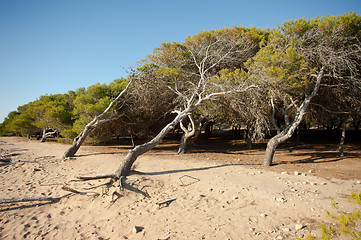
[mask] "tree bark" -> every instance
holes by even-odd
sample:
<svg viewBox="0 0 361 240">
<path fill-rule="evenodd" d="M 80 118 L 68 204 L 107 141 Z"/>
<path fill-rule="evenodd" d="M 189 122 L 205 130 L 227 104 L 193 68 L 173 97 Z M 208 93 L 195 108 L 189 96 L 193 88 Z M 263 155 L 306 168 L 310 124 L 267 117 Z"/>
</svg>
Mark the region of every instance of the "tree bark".
<svg viewBox="0 0 361 240">
<path fill-rule="evenodd" d="M 264 159 L 263 166 L 270 166 L 272 165 L 272 161 L 274 157 L 275 152 L 277 147 L 280 143 L 278 139 L 277 137 L 276 139 L 277 134 L 275 137 L 271 138 L 267 144 L 266 152 L 265 155 Z"/>
<path fill-rule="evenodd" d="M 121 178 L 122 176 L 126 176 L 128 175 L 133 164 L 139 156 L 149 151 L 162 141 L 162 139 L 166 136 L 168 132 L 175 128 L 175 127 L 180 121 L 186 117 L 188 113 L 192 111 L 195 107 L 196 106 L 191 106 L 193 107 L 188 108 L 182 112 L 179 112 L 172 122 L 166 125 L 158 134 L 158 135 L 148 142 L 138 146 L 128 152 L 128 153 L 115 173 L 116 178 Z"/>
<path fill-rule="evenodd" d="M 67 158 L 73 157 L 80 147 L 85 140 L 88 135 L 93 129 L 92 127 L 87 125 L 81 133 L 73 140 L 73 144 L 72 145 L 64 154 L 62 158 L 63 160 Z"/>
<path fill-rule="evenodd" d="M 188 127 L 189 128 L 184 127 L 184 126 L 181 120 L 180 122 L 180 126 L 181 128 L 184 132 L 181 139 L 180 144 L 178 151 L 178 155 L 180 155 L 185 154 L 187 150 L 187 146 L 189 142 L 189 141 L 195 134 L 196 133 L 194 120 L 192 116 L 189 115 L 188 118 L 190 119 L 190 123 Z"/>
<path fill-rule="evenodd" d="M 248 150 L 252 150 L 252 145 L 251 132 L 251 128 L 248 124 L 247 126 L 246 131 L 246 142 L 247 148 Z"/>
<path fill-rule="evenodd" d="M 47 138 L 55 134 L 56 132 L 57 131 L 50 132 L 46 132 L 46 130 L 44 130 L 42 135 L 42 139 L 41 137 L 40 142 L 46 142 Z"/>
<path fill-rule="evenodd" d="M 269 141 L 267 145 L 266 152 L 264 157 L 263 166 L 271 166 L 273 161 L 274 156 L 277 146 L 290 138 L 303 119 L 303 118 L 312 99 L 316 94 L 320 86 L 323 76 L 325 67 L 322 67 L 320 71 L 317 76 L 316 81 L 312 89 L 310 85 L 309 91 L 310 93 L 306 95 L 304 100 L 300 107 L 297 108 L 297 112 L 292 123 L 288 124 L 286 128 L 282 131 L 278 133 L 273 137 Z"/>
<path fill-rule="evenodd" d="M 339 155 L 340 157 L 344 157 L 344 145 L 346 134 L 346 122 L 344 122 L 342 126 L 342 131 L 341 138 L 339 146 Z"/>
<path fill-rule="evenodd" d="M 120 97 L 126 92 L 132 81 L 129 81 L 129 82 L 123 91 L 120 93 L 118 95 L 108 106 L 101 114 L 95 117 L 92 121 L 87 124 L 82 132 L 73 140 L 73 144 L 72 145 L 64 154 L 62 158 L 62 160 L 69 158 L 74 156 L 90 132 L 100 125 L 106 122 L 111 121 L 117 119 L 113 115 L 109 117 L 106 119 L 101 119 L 111 108 Z"/>
<path fill-rule="evenodd" d="M 186 153 L 187 149 L 187 142 L 190 137 L 186 135 L 188 134 L 187 133 L 183 133 L 180 143 L 178 151 L 178 155 L 181 155 Z"/>
</svg>

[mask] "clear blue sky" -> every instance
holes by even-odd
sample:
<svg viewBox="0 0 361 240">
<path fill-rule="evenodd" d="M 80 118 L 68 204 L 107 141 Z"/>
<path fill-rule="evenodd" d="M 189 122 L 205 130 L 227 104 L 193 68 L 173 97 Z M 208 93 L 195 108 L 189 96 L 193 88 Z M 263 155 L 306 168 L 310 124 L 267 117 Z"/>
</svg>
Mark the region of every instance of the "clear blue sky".
<svg viewBox="0 0 361 240">
<path fill-rule="evenodd" d="M 361 0 L 309 0 L 259 1 L 255 0 L 215 1 L 209 0 L 205 1 L 189 0 L 177 1 L 103 0 L 0 0 L 0 123 L 10 111 L 14 111 L 19 106 L 35 100 L 42 95 L 49 94 L 64 93 L 82 87 L 87 87 L 96 83 L 108 83 L 115 79 L 126 75 L 125 69 L 133 66 L 163 42 L 182 42 L 187 36 L 196 34 L 203 30 L 215 29 L 235 24 L 248 27 L 255 26 L 260 28 L 276 26 L 284 21 L 302 17 L 311 18 L 322 16 L 342 14 L 351 11 L 361 14 Z"/>
</svg>

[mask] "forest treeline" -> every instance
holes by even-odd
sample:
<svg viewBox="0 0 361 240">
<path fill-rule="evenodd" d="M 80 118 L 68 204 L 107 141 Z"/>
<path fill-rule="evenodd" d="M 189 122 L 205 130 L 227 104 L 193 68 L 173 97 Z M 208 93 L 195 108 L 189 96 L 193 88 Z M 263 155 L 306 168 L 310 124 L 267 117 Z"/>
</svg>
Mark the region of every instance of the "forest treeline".
<svg viewBox="0 0 361 240">
<path fill-rule="evenodd" d="M 119 136 L 131 136 L 145 139 L 156 134 L 185 109 L 189 109 L 177 125 L 184 133 L 182 140 L 184 145 L 187 138 L 196 137 L 202 130 L 206 130 L 213 122 L 236 128 L 242 127 L 246 129 L 248 139 L 262 138 L 270 130 L 274 130 L 278 133 L 270 140 L 266 155 L 272 159 L 276 146 L 291 137 L 302 122 L 302 126 L 351 127 L 358 131 L 361 123 L 361 16 L 353 12 L 341 15 L 286 21 L 282 25 L 269 29 L 250 28 L 239 26 L 227 27 L 216 30 L 203 31 L 196 35 L 187 37 L 183 43 L 163 43 L 138 63 L 136 69 L 131 70 L 129 76 L 115 80 L 109 84 L 97 84 L 63 94 L 42 96 L 37 100 L 18 107 L 17 111 L 10 112 L 0 127 L 1 136 L 13 135 L 30 136 L 51 131 L 58 135 L 61 141 L 73 140 L 93 118 L 101 114 L 126 86 L 131 81 L 129 88 L 103 117 L 113 119 L 98 126 L 90 135 L 89 142 L 102 142 Z"/>
</svg>

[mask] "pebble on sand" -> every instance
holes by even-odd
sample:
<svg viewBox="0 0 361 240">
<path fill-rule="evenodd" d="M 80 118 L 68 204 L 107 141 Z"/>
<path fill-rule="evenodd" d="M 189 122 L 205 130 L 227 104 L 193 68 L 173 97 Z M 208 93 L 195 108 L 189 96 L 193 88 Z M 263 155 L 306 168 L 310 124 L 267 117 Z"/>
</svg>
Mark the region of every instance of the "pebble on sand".
<svg viewBox="0 0 361 240">
<path fill-rule="evenodd" d="M 300 230 L 305 227 L 301 224 L 296 224 L 295 226 L 295 230 Z"/>
<path fill-rule="evenodd" d="M 135 234 L 140 232 L 143 231 L 144 227 L 138 226 L 134 226 L 132 230 L 133 233 Z"/>
</svg>

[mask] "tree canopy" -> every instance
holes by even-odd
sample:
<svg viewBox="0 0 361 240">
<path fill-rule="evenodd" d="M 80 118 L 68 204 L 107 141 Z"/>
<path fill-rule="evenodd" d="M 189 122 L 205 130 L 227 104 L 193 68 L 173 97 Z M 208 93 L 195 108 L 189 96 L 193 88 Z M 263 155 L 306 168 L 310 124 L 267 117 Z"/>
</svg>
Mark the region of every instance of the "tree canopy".
<svg viewBox="0 0 361 240">
<path fill-rule="evenodd" d="M 71 139 L 77 136 L 90 120 L 102 113 L 113 100 L 125 87 L 132 78 L 132 83 L 124 96 L 112 107 L 107 116 L 115 114 L 120 117 L 103 125 L 92 133 L 89 141 L 98 142 L 125 135 L 130 135 L 145 138 L 156 133 L 169 122 L 177 111 L 181 111 L 207 97 L 212 100 L 197 108 L 192 117 L 216 121 L 230 125 L 248 125 L 253 137 L 264 137 L 267 130 L 288 131 L 296 121 L 295 129 L 302 120 L 312 124 L 324 123 L 331 118 L 353 121 L 355 127 L 360 125 L 361 95 L 360 65 L 361 61 L 361 16 L 351 12 L 341 15 L 310 19 L 302 18 L 285 22 L 271 29 L 248 28 L 240 26 L 227 27 L 215 30 L 203 31 L 196 35 L 187 37 L 183 43 L 163 43 L 138 63 L 137 67 L 128 77 L 115 80 L 108 84 L 97 84 L 63 94 L 41 96 L 38 100 L 20 106 L 17 111 L 11 112 L 0 126 L 0 135 L 33 135 L 48 129 L 56 130 L 63 139 Z"/>
</svg>

